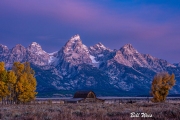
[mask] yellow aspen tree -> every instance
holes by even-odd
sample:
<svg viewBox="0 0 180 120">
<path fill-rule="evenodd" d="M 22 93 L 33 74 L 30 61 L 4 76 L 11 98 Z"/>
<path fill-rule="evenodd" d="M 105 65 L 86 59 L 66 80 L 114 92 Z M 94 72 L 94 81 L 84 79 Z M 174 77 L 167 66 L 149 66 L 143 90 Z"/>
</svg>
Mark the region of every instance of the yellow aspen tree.
<svg viewBox="0 0 180 120">
<path fill-rule="evenodd" d="M 28 84 L 26 88 L 27 90 L 26 89 L 28 96 L 28 101 L 27 102 L 34 100 L 37 93 L 35 90 L 36 90 L 37 83 L 36 80 L 35 76 L 34 76 L 35 74 L 34 70 L 30 67 L 30 63 L 26 62 L 24 64 L 24 72 L 25 72 L 27 76 Z"/>
<path fill-rule="evenodd" d="M 30 66 L 31 65 L 27 62 L 26 62 L 22 64 L 18 62 L 15 62 L 13 66 L 13 70 L 15 74 L 17 77 L 17 79 L 15 85 L 15 92 L 16 96 L 15 94 L 16 103 L 24 103 L 29 102 L 35 99 L 35 97 L 37 93 L 36 91 L 35 93 L 37 82 L 36 84 L 36 80 L 34 76 L 35 73 Z"/>
<path fill-rule="evenodd" d="M 0 73 L 5 70 L 4 66 L 5 66 L 4 62 L 0 62 Z"/>
<path fill-rule="evenodd" d="M 7 72 L 4 67 L 4 62 L 0 62 L 0 98 L 1 100 L 6 100 L 4 99 L 8 96 L 6 95 L 10 95 L 9 94 L 7 83 Z M 4 101 L 1 102 L 3 103 Z"/>
<path fill-rule="evenodd" d="M 18 80 L 19 78 L 22 74 L 24 70 L 24 64 L 23 64 L 19 62 L 14 62 L 13 67 L 12 65 L 12 69 L 17 77 Z"/>
<path fill-rule="evenodd" d="M 15 94 L 13 99 L 16 104 L 19 104 L 20 102 L 18 98 L 19 94 L 20 96 L 20 92 L 22 85 L 20 84 L 22 84 L 20 80 L 21 80 L 21 77 L 24 71 L 24 64 L 23 64 L 19 62 L 14 62 L 13 67 L 12 65 L 12 70 L 15 74 L 17 78 L 16 81 L 16 83 L 14 85 L 15 89 L 14 87 L 15 91 Z"/>
<path fill-rule="evenodd" d="M 17 81 L 17 78 L 14 72 L 13 71 L 9 71 L 7 77 L 8 84 L 8 88 L 10 93 L 8 97 L 8 101 L 10 101 L 11 105 L 15 97 L 15 85 Z"/>
<path fill-rule="evenodd" d="M 6 82 L 0 81 L 0 100 L 3 100 L 4 100 L 4 99 L 9 93 L 7 85 L 4 83 Z M 3 103 L 4 101 L 1 102 Z"/>
<path fill-rule="evenodd" d="M 152 82 L 151 91 L 152 96 L 153 94 L 152 102 L 161 102 L 165 101 L 170 89 L 174 86 L 176 81 L 175 80 L 175 76 L 174 74 L 170 75 L 166 72 L 161 72 L 163 73 L 158 73 L 154 78 Z"/>
<path fill-rule="evenodd" d="M 23 73 L 20 78 L 20 79 L 17 83 L 17 87 L 16 91 L 19 93 L 18 98 L 19 101 L 23 103 L 27 102 L 28 100 L 28 92 L 29 92 L 28 88 L 29 86 L 27 78 L 27 74 L 25 73 Z"/>
</svg>

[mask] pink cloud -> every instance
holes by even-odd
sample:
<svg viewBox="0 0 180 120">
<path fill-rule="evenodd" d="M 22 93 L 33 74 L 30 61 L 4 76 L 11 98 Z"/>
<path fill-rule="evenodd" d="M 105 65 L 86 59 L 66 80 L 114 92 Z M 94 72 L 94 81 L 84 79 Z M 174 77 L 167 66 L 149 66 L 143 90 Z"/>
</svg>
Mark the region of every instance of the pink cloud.
<svg viewBox="0 0 180 120">
<path fill-rule="evenodd" d="M 145 5 L 137 10 L 131 11 L 114 11 L 107 8 L 102 5 L 97 5 L 90 1 L 86 2 L 78 0 L 77 1 L 69 0 L 50 0 L 52 1 L 46 0 L 41 1 L 33 0 L 28 0 L 24 1 L 20 0 L 10 0 L 1 2 L 1 7 L 5 6 L 14 11 L 23 14 L 42 15 L 55 20 L 56 22 L 59 21 L 64 22 L 64 24 L 68 24 L 79 29 L 81 29 L 87 32 L 92 32 L 97 33 L 102 35 L 107 34 L 130 34 L 128 35 L 134 37 L 137 39 L 145 41 L 162 39 L 164 36 L 168 37 L 169 34 L 174 34 L 172 32 L 176 25 L 172 22 L 167 21 L 169 20 L 174 21 L 180 20 L 178 17 L 172 20 L 169 18 L 162 23 L 159 23 L 154 19 L 161 15 L 166 15 L 166 11 L 164 11 L 155 5 L 148 5 L 150 6 Z M 174 36 L 180 37 L 177 32 Z M 142 18 L 144 15 L 146 19 Z M 177 29 L 180 27 L 176 28 Z"/>
</svg>

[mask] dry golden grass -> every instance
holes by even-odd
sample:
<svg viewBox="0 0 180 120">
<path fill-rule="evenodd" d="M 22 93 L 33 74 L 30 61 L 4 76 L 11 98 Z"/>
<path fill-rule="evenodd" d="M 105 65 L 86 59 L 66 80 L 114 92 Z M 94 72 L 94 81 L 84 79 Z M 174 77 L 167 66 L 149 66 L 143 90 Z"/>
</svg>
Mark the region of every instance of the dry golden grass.
<svg viewBox="0 0 180 120">
<path fill-rule="evenodd" d="M 180 120 L 180 104 L 178 103 L 145 103 L 141 102 L 143 103 L 124 104 L 126 103 L 120 104 L 116 103 L 112 104 L 94 103 L 90 103 L 66 104 L 51 104 L 53 103 L 45 104 L 40 104 L 20 105 L 1 105 L 0 110 L 0 118 L 3 120 L 127 120 L 131 119 L 136 120 L 142 119 L 163 120 Z M 152 114 L 152 117 L 143 118 L 142 116 L 131 118 L 131 112 Z"/>
</svg>

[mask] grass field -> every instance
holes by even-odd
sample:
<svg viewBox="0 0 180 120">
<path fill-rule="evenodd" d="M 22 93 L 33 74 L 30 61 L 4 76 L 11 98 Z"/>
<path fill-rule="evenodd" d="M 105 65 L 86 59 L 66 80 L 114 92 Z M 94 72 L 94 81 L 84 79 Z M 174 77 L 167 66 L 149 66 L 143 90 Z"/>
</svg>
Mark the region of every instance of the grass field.
<svg viewBox="0 0 180 120">
<path fill-rule="evenodd" d="M 50 102 L 47 104 L 40 104 L 18 105 L 1 105 L 0 110 L 0 118 L 3 120 L 131 120 L 129 119 L 138 120 L 142 119 L 163 120 L 180 120 L 180 103 L 149 103 L 145 102 L 131 103 L 124 103 L 120 104 L 116 103 L 112 104 L 98 103 L 92 103 L 64 104 L 54 104 Z"/>
</svg>

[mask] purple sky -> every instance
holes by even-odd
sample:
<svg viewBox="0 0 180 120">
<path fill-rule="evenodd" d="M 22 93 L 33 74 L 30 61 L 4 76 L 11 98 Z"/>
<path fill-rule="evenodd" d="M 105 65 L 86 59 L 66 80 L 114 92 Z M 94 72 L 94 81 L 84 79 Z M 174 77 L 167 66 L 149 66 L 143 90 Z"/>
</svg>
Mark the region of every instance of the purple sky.
<svg viewBox="0 0 180 120">
<path fill-rule="evenodd" d="M 171 63 L 180 62 L 180 0 L 147 0 L 143 2 L 144 0 L 124 0 L 102 0 L 97 2 L 97 0 L 22 0 L 0 0 L 0 44 L 7 45 L 10 49 L 17 44 L 21 44 L 27 47 L 30 43 L 35 41 L 40 44 L 45 51 L 49 52 L 58 51 L 74 34 L 79 34 L 84 44 L 88 46 L 91 46 L 99 42 L 103 43 L 107 47 L 113 49 L 118 49 L 125 44 L 130 43 L 140 52 L 150 54 L 158 58 L 165 59 Z"/>
</svg>

